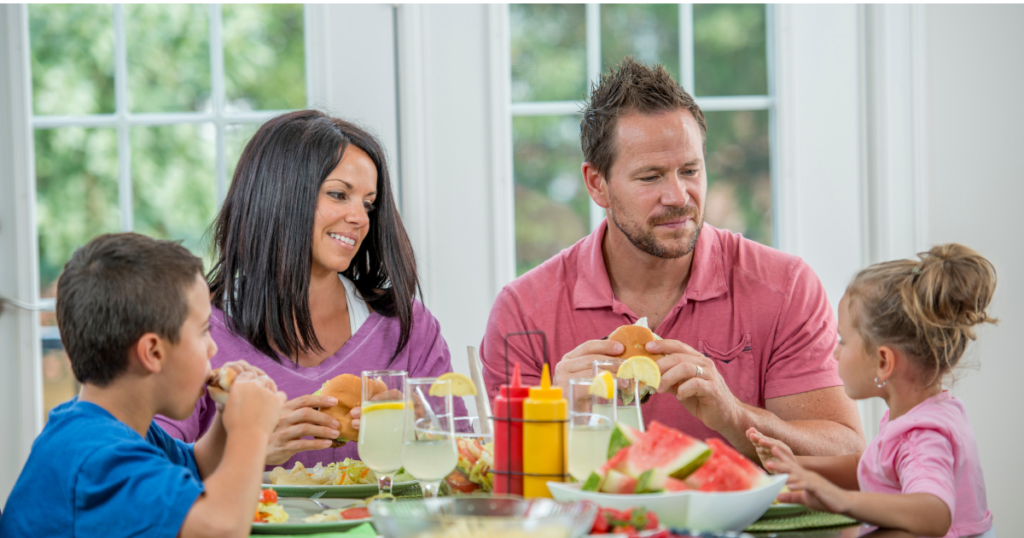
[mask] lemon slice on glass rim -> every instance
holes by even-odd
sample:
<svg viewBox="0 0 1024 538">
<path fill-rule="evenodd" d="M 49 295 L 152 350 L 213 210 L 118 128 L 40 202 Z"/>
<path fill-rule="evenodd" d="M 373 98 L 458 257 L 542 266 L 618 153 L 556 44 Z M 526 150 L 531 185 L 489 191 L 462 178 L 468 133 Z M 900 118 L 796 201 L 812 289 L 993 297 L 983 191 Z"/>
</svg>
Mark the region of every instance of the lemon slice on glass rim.
<svg viewBox="0 0 1024 538">
<path fill-rule="evenodd" d="M 606 399 L 611 399 L 615 398 L 616 383 L 612 374 L 610 371 L 603 371 L 594 377 L 592 384 L 589 390 L 589 395 L 597 396 Z"/>
<path fill-rule="evenodd" d="M 615 376 L 622 379 L 634 379 L 643 384 L 657 389 L 660 384 L 661 378 L 660 370 L 655 362 L 648 357 L 642 356 L 635 356 L 626 360 L 619 368 Z"/>
<path fill-rule="evenodd" d="M 438 377 L 436 382 L 430 386 L 429 396 L 445 396 L 449 390 L 453 396 L 477 396 L 477 388 L 471 379 L 467 376 L 463 374 L 454 372 L 449 372 Z M 443 381 L 450 381 L 447 385 L 443 383 L 437 383 Z"/>
<path fill-rule="evenodd" d="M 405 409 L 405 401 L 385 401 L 383 402 L 364 402 L 361 407 L 361 413 L 365 414 L 369 412 L 381 410 L 400 410 Z"/>
</svg>

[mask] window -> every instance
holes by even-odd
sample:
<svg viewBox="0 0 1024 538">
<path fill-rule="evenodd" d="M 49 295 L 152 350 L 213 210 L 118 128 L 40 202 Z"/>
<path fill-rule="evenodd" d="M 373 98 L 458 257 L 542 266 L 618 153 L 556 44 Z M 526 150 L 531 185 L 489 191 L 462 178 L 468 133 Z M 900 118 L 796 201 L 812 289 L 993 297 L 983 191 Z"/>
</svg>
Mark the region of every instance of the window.
<svg viewBox="0 0 1024 538">
<path fill-rule="evenodd" d="M 133 231 L 164 239 L 175 239 L 209 262 L 204 236 L 223 198 L 239 154 L 260 123 L 281 112 L 307 106 L 303 5 L 53 5 L 29 5 L 41 298 L 51 311 L 41 313 L 45 413 L 78 392 L 60 341 L 52 309 L 57 277 L 74 250 L 102 232 Z"/>
<path fill-rule="evenodd" d="M 771 132 L 772 92 L 770 80 L 771 7 L 762 5 L 671 5 L 526 5 L 510 5 L 512 87 L 511 98 L 515 208 L 516 264 L 519 276 L 576 241 L 600 224 L 604 212 L 589 199 L 579 171 L 583 158 L 579 140 L 579 109 L 587 98 L 591 82 L 629 54 L 646 63 L 661 63 L 695 96 L 706 115 L 708 126 L 708 191 L 705 221 L 766 244 L 772 244 Z"/>
</svg>

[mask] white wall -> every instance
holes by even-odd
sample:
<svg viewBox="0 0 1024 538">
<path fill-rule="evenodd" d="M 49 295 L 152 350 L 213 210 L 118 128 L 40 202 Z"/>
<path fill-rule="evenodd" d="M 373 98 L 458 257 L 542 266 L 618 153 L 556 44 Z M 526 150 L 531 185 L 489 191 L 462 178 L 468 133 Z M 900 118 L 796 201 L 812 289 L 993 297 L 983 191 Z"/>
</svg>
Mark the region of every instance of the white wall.
<svg viewBox="0 0 1024 538">
<path fill-rule="evenodd" d="M 1000 277 L 991 311 L 1001 320 L 999 326 L 985 328 L 967 358 L 976 361 L 981 370 L 964 372 L 952 391 L 966 403 L 979 445 L 990 505 L 999 535 L 1006 537 L 1024 535 L 1024 511 L 1020 509 L 1021 484 L 1024 479 L 1024 461 L 1019 452 L 1024 443 L 1020 382 L 1024 379 L 1024 363 L 1021 359 L 1020 333 L 1024 318 L 1024 258 L 1024 212 L 1020 203 L 1024 198 L 1024 101 L 1020 95 L 1024 84 L 1024 31 L 1024 6 L 929 6 L 927 8 L 929 159 L 929 243 L 959 242 L 974 248 L 993 262 Z"/>
<path fill-rule="evenodd" d="M 467 346 L 479 346 L 492 302 L 501 286 L 512 278 L 511 235 L 511 175 L 507 96 L 508 56 L 504 42 L 506 6 L 465 5 L 403 5 L 398 8 L 398 38 L 401 117 L 401 159 L 403 174 L 403 217 L 415 248 L 426 305 L 438 319 L 451 352 L 454 370 L 468 374 Z"/>
</svg>

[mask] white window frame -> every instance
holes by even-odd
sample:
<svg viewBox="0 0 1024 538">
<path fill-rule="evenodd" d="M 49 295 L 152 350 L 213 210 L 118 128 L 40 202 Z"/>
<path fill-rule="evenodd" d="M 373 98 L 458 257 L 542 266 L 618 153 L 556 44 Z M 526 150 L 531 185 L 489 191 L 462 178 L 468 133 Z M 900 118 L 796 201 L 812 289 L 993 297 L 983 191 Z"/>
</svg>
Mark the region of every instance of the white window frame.
<svg viewBox="0 0 1024 538">
<path fill-rule="evenodd" d="M 112 4 L 115 59 L 115 110 L 114 114 L 58 115 L 32 116 L 33 130 L 73 127 L 90 128 L 115 128 L 117 133 L 118 189 L 121 231 L 127 232 L 134 230 L 132 196 L 130 129 L 140 127 L 212 123 L 215 127 L 215 177 L 218 208 L 223 200 L 227 189 L 227 171 L 225 133 L 228 125 L 258 124 L 289 110 L 229 111 L 226 107 L 224 76 L 224 46 L 222 36 L 222 5 L 214 4 L 208 5 L 208 15 L 211 80 L 211 111 L 204 112 L 133 113 L 129 110 L 127 48 L 123 4 Z"/>
<path fill-rule="evenodd" d="M 124 4 L 112 4 L 112 18 L 114 41 L 114 60 L 115 112 L 111 114 L 57 115 L 32 115 L 32 130 L 70 128 L 112 128 L 116 130 L 118 170 L 118 200 L 121 232 L 129 232 L 134 230 L 130 135 L 133 127 L 213 124 L 215 131 L 215 183 L 218 211 L 223 201 L 228 187 L 225 132 L 229 126 L 260 123 L 290 110 L 232 111 L 228 109 L 225 89 L 224 46 L 222 35 L 222 5 L 208 4 L 208 20 L 211 86 L 210 110 L 201 112 L 132 113 L 129 106 L 128 70 Z M 59 340 L 58 328 L 41 326 L 39 330 L 43 340 Z M 38 310 L 44 312 L 55 311 L 55 298 L 38 298 Z M 309 64 L 307 59 L 307 102 L 310 94 Z M 305 43 L 309 43 L 309 32 L 305 32 Z"/>
<path fill-rule="evenodd" d="M 769 114 L 769 144 L 770 176 L 773 187 L 773 222 L 775 217 L 775 177 L 776 145 L 774 125 L 775 103 L 773 84 L 774 26 L 772 5 L 765 5 L 766 45 L 768 93 L 764 95 L 712 96 L 694 97 L 703 112 L 731 111 L 752 111 L 767 110 Z M 693 95 L 695 84 L 693 14 L 693 4 L 679 4 L 678 16 L 680 60 L 679 71 L 683 88 Z M 586 53 L 588 88 L 599 79 L 602 70 L 601 55 L 601 4 L 585 4 Z M 551 101 L 510 102 L 511 116 L 541 116 L 550 115 L 567 116 L 579 114 L 579 101 Z M 591 231 L 597 228 L 605 216 L 604 210 L 591 199 L 589 217 Z M 777 226 L 773 223 L 773 244 L 778 244 Z"/>
</svg>

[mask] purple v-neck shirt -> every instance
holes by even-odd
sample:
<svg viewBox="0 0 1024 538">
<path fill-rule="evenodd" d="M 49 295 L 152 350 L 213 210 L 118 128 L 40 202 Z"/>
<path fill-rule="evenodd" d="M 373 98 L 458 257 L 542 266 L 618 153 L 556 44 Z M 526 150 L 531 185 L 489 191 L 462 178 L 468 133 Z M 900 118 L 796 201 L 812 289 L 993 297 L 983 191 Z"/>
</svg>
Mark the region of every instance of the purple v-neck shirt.
<svg viewBox="0 0 1024 538">
<path fill-rule="evenodd" d="M 274 361 L 254 348 L 242 337 L 232 333 L 225 325 L 223 312 L 216 307 L 212 308 L 211 333 L 219 351 L 211 360 L 211 368 L 217 368 L 230 361 L 243 360 L 265 371 L 289 399 L 316 392 L 327 380 L 345 373 L 359 376 L 363 370 L 405 370 L 410 377 L 435 377 L 452 370 L 449 349 L 441 334 L 439 323 L 419 301 L 415 301 L 412 327 L 408 343 L 393 361 L 390 360 L 400 336 L 400 323 L 398 317 L 386 317 L 374 312 L 341 348 L 318 366 L 309 368 L 297 366 L 290 360 L 279 355 L 280 363 Z M 154 419 L 171 436 L 189 443 L 195 442 L 210 427 L 216 412 L 215 404 L 207 395 L 198 401 L 193 416 L 183 421 L 175 421 L 159 415 Z M 308 467 L 320 462 L 327 463 L 341 461 L 347 457 L 358 458 L 357 443 L 353 441 L 340 448 L 301 452 L 292 457 L 284 466 L 290 469 L 298 460 Z M 455 416 L 464 416 L 468 413 L 461 398 L 454 398 Z"/>
</svg>

